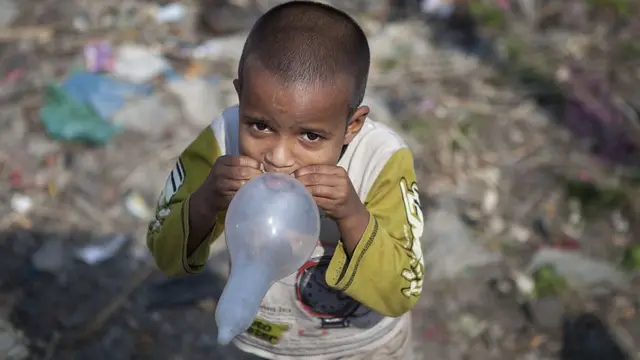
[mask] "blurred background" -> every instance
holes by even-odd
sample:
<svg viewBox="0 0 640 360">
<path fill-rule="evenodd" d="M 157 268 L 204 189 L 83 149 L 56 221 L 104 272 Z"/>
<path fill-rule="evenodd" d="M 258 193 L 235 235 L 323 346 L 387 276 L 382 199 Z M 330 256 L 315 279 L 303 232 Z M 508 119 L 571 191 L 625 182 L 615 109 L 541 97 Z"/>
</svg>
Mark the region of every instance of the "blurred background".
<svg viewBox="0 0 640 360">
<path fill-rule="evenodd" d="M 400 130 L 414 151 L 426 216 L 423 246 L 427 268 L 423 294 L 414 311 L 414 359 L 564 359 L 597 360 L 638 359 L 640 348 L 640 319 L 636 313 L 640 299 L 639 186 L 640 106 L 640 3 L 634 0 L 330 0 L 356 18 L 369 36 L 373 59 L 366 102 L 372 109 L 371 117 Z M 168 280 L 156 271 L 145 248 L 145 233 L 157 196 L 177 156 L 221 110 L 237 101 L 232 82 L 246 32 L 261 13 L 282 0 L 184 0 L 175 2 L 132 0 L 0 0 L 0 359 L 92 359 L 254 359 L 234 349 L 217 347 L 213 312 L 228 268 L 223 240 L 214 246 L 214 256 L 203 275 Z"/>
</svg>

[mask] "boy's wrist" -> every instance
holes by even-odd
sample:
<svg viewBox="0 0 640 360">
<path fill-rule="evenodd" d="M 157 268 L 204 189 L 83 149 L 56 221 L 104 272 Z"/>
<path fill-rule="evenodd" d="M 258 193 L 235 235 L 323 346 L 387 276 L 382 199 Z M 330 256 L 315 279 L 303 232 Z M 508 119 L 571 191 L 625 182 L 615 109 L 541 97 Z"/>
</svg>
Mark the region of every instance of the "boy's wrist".
<svg viewBox="0 0 640 360">
<path fill-rule="evenodd" d="M 212 218 L 216 216 L 221 210 L 216 203 L 215 199 L 213 199 L 204 192 L 199 189 L 194 192 L 190 198 L 190 211 L 194 211 L 200 216 L 204 216 L 208 218 Z"/>
<path fill-rule="evenodd" d="M 361 206 L 347 216 L 336 221 L 341 234 L 342 241 L 349 255 L 352 255 L 356 248 L 369 223 L 370 215 L 362 203 Z"/>
</svg>

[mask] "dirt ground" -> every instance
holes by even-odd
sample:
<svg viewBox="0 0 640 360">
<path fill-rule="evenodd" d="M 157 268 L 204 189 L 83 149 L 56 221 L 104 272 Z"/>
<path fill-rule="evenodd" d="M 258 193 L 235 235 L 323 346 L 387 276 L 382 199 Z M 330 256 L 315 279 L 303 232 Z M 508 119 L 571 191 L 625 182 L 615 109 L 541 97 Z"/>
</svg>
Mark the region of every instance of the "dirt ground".
<svg viewBox="0 0 640 360">
<path fill-rule="evenodd" d="M 640 100 L 630 79 L 640 73 L 634 60 L 633 21 L 626 21 L 616 33 L 605 26 L 610 19 L 588 7 L 596 27 L 563 23 L 568 9 L 538 9 L 536 20 L 556 23 L 551 31 L 530 30 L 521 9 L 497 13 L 495 4 L 471 9 L 483 29 L 474 46 L 468 46 L 470 26 L 464 16 L 445 21 L 412 16 L 416 8 L 386 7 L 383 1 L 343 3 L 357 17 L 369 35 L 373 61 L 366 103 L 372 107 L 372 117 L 399 129 L 415 154 L 426 217 L 423 247 L 428 270 L 423 294 L 413 313 L 414 359 L 574 359 L 613 360 L 638 357 L 640 349 L 640 284 L 636 273 L 620 269 L 637 244 L 637 175 L 630 163 L 637 163 L 637 107 Z M 247 24 L 268 2 L 247 11 L 245 1 L 215 2 L 207 34 L 196 30 L 196 2 L 184 1 L 185 13 L 171 26 L 152 17 L 155 2 L 119 2 L 45 1 L 34 6 L 0 0 L 0 24 L 14 31 L 0 37 L 0 360 L 97 359 L 253 359 L 232 347 L 222 348 L 216 343 L 215 302 L 223 288 L 226 261 L 224 248 L 218 247 L 204 274 L 169 281 L 155 269 L 143 243 L 149 212 L 178 154 L 221 109 L 235 102 L 231 80 Z M 148 56 L 154 61 L 164 58 L 182 79 L 172 83 L 167 72 L 143 83 L 157 86 L 151 92 L 126 101 L 105 119 L 126 129 L 98 144 L 53 134 L 41 110 L 51 98 L 44 86 L 69 77 L 74 68 L 86 68 L 83 47 L 92 39 L 110 40 L 112 48 L 138 43 L 137 52 L 160 47 L 163 56 Z M 85 246 L 111 244 L 121 236 L 128 239 L 102 262 L 90 265 L 78 255 Z M 104 88 L 84 90 L 95 108 L 113 106 L 116 90 L 103 83 Z M 609 331 L 605 335 L 591 320 L 578 331 L 568 331 L 567 318 L 582 313 L 595 313 Z M 575 63 L 595 74 L 601 65 L 617 69 L 605 85 L 581 74 Z M 555 272 L 542 280 L 540 265 L 555 265 Z M 586 351 L 581 355 L 563 353 L 572 344 Z M 87 114 L 76 108 L 65 115 L 70 119 Z M 607 38 L 617 35 L 619 47 Z"/>
</svg>

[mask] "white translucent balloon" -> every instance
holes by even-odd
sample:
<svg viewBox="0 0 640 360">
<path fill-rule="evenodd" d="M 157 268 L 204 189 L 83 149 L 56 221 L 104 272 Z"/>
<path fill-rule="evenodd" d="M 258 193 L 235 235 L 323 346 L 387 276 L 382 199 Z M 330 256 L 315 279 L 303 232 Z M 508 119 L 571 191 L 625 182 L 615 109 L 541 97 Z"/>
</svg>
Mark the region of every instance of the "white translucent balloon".
<svg viewBox="0 0 640 360">
<path fill-rule="evenodd" d="M 311 195 L 301 183 L 291 176 L 273 173 L 265 173 L 251 180 L 236 193 L 227 211 L 225 225 L 225 236 L 231 259 L 231 273 L 216 309 L 216 321 L 218 328 L 218 343 L 226 345 L 236 336 L 249 328 L 269 287 L 275 282 L 297 271 L 309 259 L 319 238 L 320 222 L 318 209 Z"/>
</svg>

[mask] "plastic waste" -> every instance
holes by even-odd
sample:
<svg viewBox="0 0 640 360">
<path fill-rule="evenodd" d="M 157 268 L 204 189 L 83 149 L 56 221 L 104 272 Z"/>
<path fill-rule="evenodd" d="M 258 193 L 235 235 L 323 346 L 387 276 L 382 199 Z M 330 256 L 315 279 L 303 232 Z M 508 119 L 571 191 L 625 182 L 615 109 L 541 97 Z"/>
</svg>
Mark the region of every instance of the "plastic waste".
<svg viewBox="0 0 640 360">
<path fill-rule="evenodd" d="M 251 180 L 237 192 L 227 211 L 225 225 L 225 236 L 231 259 L 231 273 L 216 309 L 216 321 L 218 328 L 218 343 L 226 345 L 236 336 L 249 328 L 269 287 L 275 282 L 293 273 L 307 261 L 315 247 L 319 237 L 320 221 L 318 208 L 310 194 L 303 185 L 291 176 L 272 173 L 266 173 Z"/>
<path fill-rule="evenodd" d="M 41 120 L 49 134 L 54 138 L 73 141 L 80 140 L 86 141 L 95 144 L 106 144 L 111 137 L 119 130 L 112 124 L 105 121 L 98 115 L 94 109 L 78 101 L 60 87 L 53 85 L 47 87 L 45 104 L 40 113 Z"/>
<path fill-rule="evenodd" d="M 131 44 L 123 44 L 115 51 L 115 61 L 113 71 L 114 75 L 121 79 L 138 84 L 142 84 L 150 82 L 155 77 L 160 75 L 171 67 L 167 60 L 157 52 L 142 46 Z"/>
<path fill-rule="evenodd" d="M 75 256 L 87 264 L 92 265 L 96 265 L 114 257 L 130 238 L 123 234 L 118 234 L 116 235 L 103 238 L 97 243 L 86 245 L 73 251 Z"/>
<path fill-rule="evenodd" d="M 458 210 L 453 195 L 445 194 L 435 200 L 439 203 L 437 209 L 430 215 L 425 223 L 425 229 L 423 237 L 423 247 L 425 254 L 425 265 L 429 271 L 432 280 L 452 279 L 461 274 L 467 269 L 481 267 L 501 261 L 503 257 L 498 253 L 494 253 L 487 250 L 480 244 L 476 243 L 458 215 Z"/>
<path fill-rule="evenodd" d="M 163 23 L 171 23 L 179 21 L 183 19 L 187 13 L 187 9 L 185 5 L 180 3 L 171 3 L 156 9 L 155 16 L 156 22 Z"/>
<path fill-rule="evenodd" d="M 620 289 L 625 288 L 628 283 L 629 279 L 625 274 L 617 269 L 612 265 L 606 262 L 594 259 L 588 258 L 574 251 L 566 251 L 548 248 L 542 248 L 533 256 L 527 270 L 528 273 L 533 273 L 545 265 L 549 265 L 553 267 L 558 276 L 563 277 L 571 288 L 582 291 L 595 291 L 601 289 L 602 287 Z"/>
<path fill-rule="evenodd" d="M 62 87 L 66 93 L 78 101 L 91 107 L 102 119 L 106 120 L 110 118 L 123 107 L 129 98 L 144 97 L 152 93 L 153 87 L 149 85 L 141 85 L 133 84 L 118 80 L 99 74 L 90 73 L 82 71 L 73 74 L 63 82 Z"/>
</svg>

